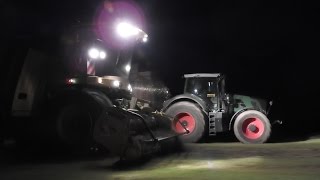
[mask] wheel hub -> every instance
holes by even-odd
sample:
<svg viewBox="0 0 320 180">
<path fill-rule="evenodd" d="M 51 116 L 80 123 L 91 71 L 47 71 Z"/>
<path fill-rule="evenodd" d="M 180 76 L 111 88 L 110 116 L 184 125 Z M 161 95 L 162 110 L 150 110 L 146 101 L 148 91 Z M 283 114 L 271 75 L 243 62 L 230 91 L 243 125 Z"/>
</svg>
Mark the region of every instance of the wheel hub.
<svg viewBox="0 0 320 180">
<path fill-rule="evenodd" d="M 252 132 L 254 132 L 258 130 L 258 128 L 253 124 L 252 123 L 249 127 L 249 130 Z"/>
<path fill-rule="evenodd" d="M 182 123 L 181 123 L 183 127 L 187 127 L 188 126 L 188 122 L 186 120 L 182 120 Z"/>
<path fill-rule="evenodd" d="M 174 128 L 177 133 L 185 133 L 187 129 L 187 132 L 188 130 L 190 134 L 191 133 L 194 131 L 195 127 L 196 126 L 194 117 L 191 114 L 183 112 L 176 115 L 173 124 Z"/>
<path fill-rule="evenodd" d="M 245 137 L 249 139 L 259 139 L 263 134 L 265 130 L 265 128 L 263 122 L 258 118 L 248 118 L 244 120 L 242 126 L 242 132 Z"/>
</svg>

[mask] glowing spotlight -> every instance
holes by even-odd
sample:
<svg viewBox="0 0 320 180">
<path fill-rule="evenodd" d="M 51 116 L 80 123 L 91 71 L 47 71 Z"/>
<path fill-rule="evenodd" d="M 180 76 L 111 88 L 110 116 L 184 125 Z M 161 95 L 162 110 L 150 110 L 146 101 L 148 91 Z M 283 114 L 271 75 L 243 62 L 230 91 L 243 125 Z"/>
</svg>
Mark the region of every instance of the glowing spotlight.
<svg viewBox="0 0 320 180">
<path fill-rule="evenodd" d="M 102 78 L 98 78 L 98 83 L 102 84 L 103 82 Z"/>
<path fill-rule="evenodd" d="M 131 69 L 131 68 L 130 64 L 129 64 L 125 66 L 125 69 L 128 74 L 129 72 Z"/>
<path fill-rule="evenodd" d="M 95 48 L 90 48 L 92 49 L 89 49 L 88 53 L 89 57 L 93 59 L 97 59 L 99 56 L 99 50 Z"/>
<path fill-rule="evenodd" d="M 133 91 L 132 87 L 129 83 L 128 88 L 128 89 L 131 93 Z"/>
<path fill-rule="evenodd" d="M 67 84 L 75 84 L 76 82 L 76 80 L 74 79 L 68 79 L 67 82 Z"/>
<path fill-rule="evenodd" d="M 117 32 L 118 33 L 120 37 L 125 38 L 134 37 L 132 36 L 137 36 L 141 30 L 134 26 L 129 23 L 125 22 L 122 22 L 118 24 L 116 28 Z"/>
<path fill-rule="evenodd" d="M 142 42 L 146 43 L 148 40 L 148 35 L 146 33 L 142 39 Z"/>
<path fill-rule="evenodd" d="M 105 59 L 106 57 L 106 52 L 102 51 L 100 51 L 99 55 L 100 59 Z"/>
<path fill-rule="evenodd" d="M 116 80 L 114 81 L 113 82 L 113 86 L 116 87 L 120 87 L 120 81 Z"/>
</svg>

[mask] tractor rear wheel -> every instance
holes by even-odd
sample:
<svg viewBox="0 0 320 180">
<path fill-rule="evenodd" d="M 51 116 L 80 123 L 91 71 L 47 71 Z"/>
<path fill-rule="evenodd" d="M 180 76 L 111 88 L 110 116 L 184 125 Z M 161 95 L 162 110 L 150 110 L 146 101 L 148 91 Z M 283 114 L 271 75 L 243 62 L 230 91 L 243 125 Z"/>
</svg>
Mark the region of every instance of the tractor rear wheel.
<svg viewBox="0 0 320 180">
<path fill-rule="evenodd" d="M 185 127 L 189 132 L 189 133 L 182 136 L 181 138 L 183 142 L 192 143 L 197 142 L 203 137 L 205 130 L 205 121 L 204 116 L 200 108 L 195 104 L 190 102 L 182 101 L 183 102 L 178 102 L 172 105 L 166 110 L 166 114 L 169 116 L 174 118 L 172 122 L 173 129 L 178 133 L 184 133 L 185 131 Z"/>
<path fill-rule="evenodd" d="M 234 132 L 237 139 L 243 143 L 250 144 L 258 144 L 266 142 L 269 138 L 271 133 L 271 127 L 269 119 L 262 113 L 258 111 L 254 110 L 243 111 L 240 115 L 238 115 L 234 123 Z"/>
</svg>

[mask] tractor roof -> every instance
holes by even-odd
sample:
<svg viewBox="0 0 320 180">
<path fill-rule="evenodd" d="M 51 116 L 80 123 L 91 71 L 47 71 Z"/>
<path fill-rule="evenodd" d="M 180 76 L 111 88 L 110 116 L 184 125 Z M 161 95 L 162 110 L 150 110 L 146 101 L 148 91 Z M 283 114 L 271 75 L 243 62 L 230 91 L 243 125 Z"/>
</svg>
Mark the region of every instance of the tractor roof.
<svg viewBox="0 0 320 180">
<path fill-rule="evenodd" d="M 219 73 L 198 73 L 194 74 L 185 74 L 184 77 L 185 78 L 200 77 L 216 77 L 214 78 L 221 76 L 221 74 Z"/>
</svg>

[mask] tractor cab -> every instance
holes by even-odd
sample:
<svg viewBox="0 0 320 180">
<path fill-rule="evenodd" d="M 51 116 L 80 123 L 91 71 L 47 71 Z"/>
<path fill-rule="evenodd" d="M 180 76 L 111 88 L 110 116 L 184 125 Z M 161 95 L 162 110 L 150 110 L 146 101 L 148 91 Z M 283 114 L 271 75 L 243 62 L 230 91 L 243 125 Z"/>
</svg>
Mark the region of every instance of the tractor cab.
<svg viewBox="0 0 320 180">
<path fill-rule="evenodd" d="M 184 75 L 185 81 L 184 93 L 187 94 L 185 93 L 191 94 L 197 96 L 203 100 L 208 104 L 210 109 L 212 109 L 216 111 L 223 111 L 226 109 L 225 102 L 226 97 L 225 90 L 225 80 L 224 76 L 219 73 L 213 74 L 202 73 L 199 73 L 195 74 L 186 74 Z"/>
<path fill-rule="evenodd" d="M 223 75 L 216 73 L 198 73 L 194 74 L 184 74 L 185 82 L 184 93 L 176 96 L 168 100 L 164 103 L 163 111 L 170 117 L 173 117 L 173 128 L 179 133 L 183 132 L 185 129 L 189 132 L 181 138 L 186 142 L 197 142 L 206 135 L 211 136 L 215 136 L 217 133 L 229 131 L 233 129 L 234 133 L 239 140 L 244 143 L 263 143 L 267 141 L 271 132 L 271 123 L 267 117 L 266 100 L 243 95 L 225 93 L 225 78 Z"/>
</svg>

